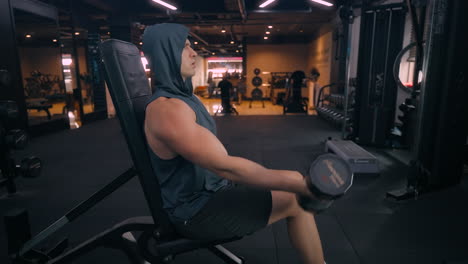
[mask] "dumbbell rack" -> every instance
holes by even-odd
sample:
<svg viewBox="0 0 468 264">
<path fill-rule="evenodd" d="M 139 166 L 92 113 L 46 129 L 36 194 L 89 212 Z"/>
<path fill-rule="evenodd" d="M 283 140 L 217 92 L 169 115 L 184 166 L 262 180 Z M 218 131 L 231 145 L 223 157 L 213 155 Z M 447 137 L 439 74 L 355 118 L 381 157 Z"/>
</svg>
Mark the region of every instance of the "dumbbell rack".
<svg viewBox="0 0 468 264">
<path fill-rule="evenodd" d="M 316 110 L 318 115 L 339 129 L 342 129 L 344 126 L 344 131 L 348 133 L 351 128 L 352 114 L 353 110 L 353 106 L 350 102 L 350 98 L 348 98 L 343 94 L 331 93 L 331 87 L 337 86 L 338 84 L 333 83 L 324 86 L 320 88 L 318 98 L 316 104 Z"/>
<path fill-rule="evenodd" d="M 41 171 L 41 160 L 34 156 L 27 157 L 21 160 L 21 164 L 17 165 L 14 158 L 12 156 L 12 149 L 22 149 L 26 146 L 28 139 L 26 132 L 20 129 L 11 129 L 12 120 L 16 120 L 18 116 L 18 111 L 17 104 L 12 101 L 0 101 L 0 188 L 6 187 L 9 197 L 17 192 L 15 180 L 18 176 L 22 176 L 25 178 L 34 178 L 39 176 Z"/>
</svg>

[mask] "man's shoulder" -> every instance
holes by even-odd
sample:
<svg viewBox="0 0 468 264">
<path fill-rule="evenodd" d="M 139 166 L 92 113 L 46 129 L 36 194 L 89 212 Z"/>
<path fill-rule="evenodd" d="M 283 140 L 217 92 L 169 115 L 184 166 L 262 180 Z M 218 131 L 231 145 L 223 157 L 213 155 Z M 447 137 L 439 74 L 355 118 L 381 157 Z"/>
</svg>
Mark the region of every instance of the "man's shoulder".
<svg viewBox="0 0 468 264">
<path fill-rule="evenodd" d="M 172 118 L 179 115 L 184 115 L 193 111 L 186 102 L 178 98 L 160 97 L 149 103 L 146 109 L 146 115 L 157 116 L 160 118 Z"/>
<path fill-rule="evenodd" d="M 151 133 L 162 139 L 173 136 L 175 132 L 186 129 L 188 127 L 193 123 L 195 123 L 196 117 L 195 113 L 185 102 L 180 99 L 174 98 L 159 98 L 147 105 L 145 120 L 145 125 L 146 133 L 150 132 Z"/>
<path fill-rule="evenodd" d="M 169 109 L 175 107 L 182 107 L 186 105 L 186 103 L 182 100 L 178 98 L 163 97 L 159 97 L 148 104 L 147 109 L 160 109 L 158 108 Z"/>
</svg>

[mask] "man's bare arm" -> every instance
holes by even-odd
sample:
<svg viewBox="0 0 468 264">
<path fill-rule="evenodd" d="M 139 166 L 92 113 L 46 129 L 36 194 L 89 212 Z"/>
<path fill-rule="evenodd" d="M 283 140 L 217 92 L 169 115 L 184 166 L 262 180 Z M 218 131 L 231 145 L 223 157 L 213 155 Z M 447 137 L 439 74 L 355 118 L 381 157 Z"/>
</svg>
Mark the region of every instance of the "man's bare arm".
<svg viewBox="0 0 468 264">
<path fill-rule="evenodd" d="M 148 137 L 154 137 L 163 142 L 174 152 L 182 156 L 186 159 L 200 166 L 208 169 L 220 176 L 236 182 L 250 185 L 273 190 L 280 190 L 292 192 L 304 195 L 310 195 L 302 176 L 299 172 L 295 171 L 267 169 L 259 164 L 241 157 L 230 156 L 218 138 L 205 128 L 199 125 L 195 121 L 195 115 L 192 109 L 182 101 L 177 99 L 169 99 L 155 104 L 150 104 L 147 109 L 146 116 L 145 131 Z"/>
</svg>

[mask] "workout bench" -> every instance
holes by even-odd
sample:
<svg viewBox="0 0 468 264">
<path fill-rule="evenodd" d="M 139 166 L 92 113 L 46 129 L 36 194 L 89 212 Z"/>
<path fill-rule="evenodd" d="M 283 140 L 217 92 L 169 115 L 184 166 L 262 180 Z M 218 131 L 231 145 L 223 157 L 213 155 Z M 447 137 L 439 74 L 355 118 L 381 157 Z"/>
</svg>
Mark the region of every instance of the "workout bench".
<svg viewBox="0 0 468 264">
<path fill-rule="evenodd" d="M 54 223 L 31 239 L 26 210 L 15 211 L 4 216 L 8 239 L 8 253 L 14 263 L 30 264 L 35 263 L 62 263 L 69 262 L 99 247 L 111 248 L 123 251 L 131 263 L 140 264 L 144 261 L 152 263 L 169 263 L 176 255 L 202 248 L 206 248 L 228 264 L 243 264 L 244 260 L 224 248 L 221 244 L 241 239 L 241 237 L 236 237 L 220 240 L 210 240 L 202 241 L 189 239 L 176 233 L 167 215 L 163 209 L 160 188 L 157 178 L 152 169 L 143 129 L 144 115 L 145 106 L 152 94 L 141 60 L 140 52 L 133 44 L 118 40 L 111 39 L 101 43 L 100 48 L 108 86 L 133 162 L 133 167 L 128 170 L 64 215 Z M 143 216 L 130 218 L 95 236 L 70 250 L 66 250 L 69 241 L 65 239 L 46 252 L 34 249 L 54 233 L 86 212 L 92 207 L 137 175 L 139 179 L 152 216 Z"/>
<path fill-rule="evenodd" d="M 149 261 L 154 259 L 158 260 L 170 258 L 174 255 L 202 248 L 207 248 L 227 263 L 244 263 L 244 261 L 220 245 L 220 244 L 240 239 L 242 237 L 235 237 L 220 241 L 200 241 L 184 238 L 175 232 L 162 206 L 159 184 L 151 166 L 148 153 L 147 146 L 143 130 L 144 114 L 145 106 L 152 94 L 141 61 L 139 50 L 131 43 L 111 39 L 101 43 L 101 50 L 103 61 L 107 75 L 107 81 L 112 98 L 126 138 L 133 161 L 135 170 L 138 175 L 154 221 L 147 227 L 147 231 L 142 234 L 139 239 L 139 245 L 145 259 Z"/>
<path fill-rule="evenodd" d="M 50 120 L 51 120 L 51 115 L 49 109 L 50 108 L 52 108 L 52 105 L 50 104 L 27 104 L 27 109 L 30 110 L 37 110 L 37 112 L 44 111 L 45 111 L 47 115 L 47 119 Z"/>
</svg>

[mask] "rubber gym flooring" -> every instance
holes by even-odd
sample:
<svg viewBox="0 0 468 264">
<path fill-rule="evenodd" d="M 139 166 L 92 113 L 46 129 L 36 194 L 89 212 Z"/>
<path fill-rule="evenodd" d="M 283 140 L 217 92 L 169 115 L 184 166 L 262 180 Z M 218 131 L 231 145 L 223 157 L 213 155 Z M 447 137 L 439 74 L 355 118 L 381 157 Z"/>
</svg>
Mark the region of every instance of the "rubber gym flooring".
<svg viewBox="0 0 468 264">
<path fill-rule="evenodd" d="M 378 177 L 356 178 L 353 186 L 347 195 L 335 203 L 332 208 L 316 217 L 327 264 L 365 264 L 468 263 L 468 188 L 465 182 L 458 186 L 421 196 L 416 200 L 393 202 L 385 199 L 385 192 L 405 185 L 406 167 L 380 150 L 370 150 L 381 160 L 382 174 Z M 131 166 L 129 154 L 117 119 L 108 119 L 87 125 L 79 129 L 60 132 L 33 139 L 26 149 L 15 153 L 16 159 L 32 154 L 41 158 L 43 162 L 43 176 L 35 179 L 17 179 L 19 194 L 7 198 L 2 190 L 0 201 L 0 212 L 4 213 L 13 208 L 19 207 L 28 209 L 33 234 L 36 234 L 59 218 L 69 210 Z M 323 150 L 323 141 L 329 136 L 340 137 L 336 130 L 315 116 L 227 116 L 216 118 L 219 137 L 231 155 L 236 155 L 251 159 L 273 169 L 293 169 L 305 171 L 313 158 Z M 51 243 L 67 235 L 73 246 L 129 217 L 149 214 L 138 180 L 135 178 L 89 211 L 60 231 L 51 239 Z M 224 245 L 229 249 L 246 259 L 250 264 L 282 264 L 301 263 L 298 255 L 289 243 L 285 222 L 281 221 L 241 240 Z M 98 249 L 73 263 L 128 263 L 122 253 L 109 249 Z M 173 263 L 223 263 L 205 249 L 177 256 Z M 0 263 L 8 263 L 3 216 L 0 220 Z"/>
</svg>

